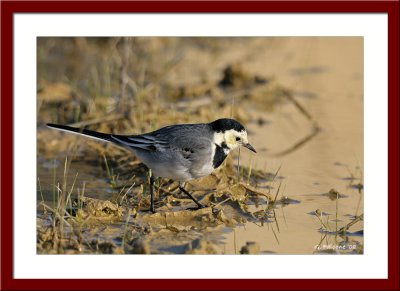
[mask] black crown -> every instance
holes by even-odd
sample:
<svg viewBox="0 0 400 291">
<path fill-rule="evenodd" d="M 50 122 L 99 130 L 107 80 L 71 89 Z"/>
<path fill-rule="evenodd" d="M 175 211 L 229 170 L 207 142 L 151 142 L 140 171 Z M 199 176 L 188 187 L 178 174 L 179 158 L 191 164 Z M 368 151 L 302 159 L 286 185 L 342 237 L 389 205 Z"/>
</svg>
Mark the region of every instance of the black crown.
<svg viewBox="0 0 400 291">
<path fill-rule="evenodd" d="M 225 132 L 225 131 L 233 129 L 239 132 L 245 130 L 244 126 L 237 121 L 232 119 L 222 118 L 224 119 L 219 119 L 212 122 L 210 124 L 212 128 L 215 132 Z"/>
</svg>

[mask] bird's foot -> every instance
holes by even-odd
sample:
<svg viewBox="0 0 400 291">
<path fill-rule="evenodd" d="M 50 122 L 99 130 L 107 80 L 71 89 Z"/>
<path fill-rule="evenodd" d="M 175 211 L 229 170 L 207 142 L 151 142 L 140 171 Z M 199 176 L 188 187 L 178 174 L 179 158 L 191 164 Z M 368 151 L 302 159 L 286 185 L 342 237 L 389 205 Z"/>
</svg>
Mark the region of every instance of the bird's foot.
<svg viewBox="0 0 400 291">
<path fill-rule="evenodd" d="M 199 203 L 197 206 L 198 206 L 198 209 L 201 209 L 207 207 Z"/>
</svg>

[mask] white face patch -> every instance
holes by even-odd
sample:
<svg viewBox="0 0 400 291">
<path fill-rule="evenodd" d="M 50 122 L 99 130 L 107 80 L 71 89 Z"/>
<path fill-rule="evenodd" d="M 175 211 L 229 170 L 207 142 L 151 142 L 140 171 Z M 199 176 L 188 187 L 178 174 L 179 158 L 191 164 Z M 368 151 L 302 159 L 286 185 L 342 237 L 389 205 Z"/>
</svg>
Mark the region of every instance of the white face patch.
<svg viewBox="0 0 400 291">
<path fill-rule="evenodd" d="M 238 147 L 243 144 L 247 144 L 248 143 L 247 136 L 247 131 L 243 130 L 239 132 L 233 129 L 223 132 L 218 132 L 214 133 L 214 141 L 217 145 L 221 146 L 224 142 L 229 149 L 224 149 L 224 152 L 227 153 L 231 150 L 232 150 Z M 239 138 L 239 140 L 236 139 Z"/>
<path fill-rule="evenodd" d="M 221 145 L 224 141 L 224 134 L 221 132 L 215 132 L 214 135 L 213 140 L 214 138 L 214 143 L 220 146 L 221 146 Z"/>
</svg>

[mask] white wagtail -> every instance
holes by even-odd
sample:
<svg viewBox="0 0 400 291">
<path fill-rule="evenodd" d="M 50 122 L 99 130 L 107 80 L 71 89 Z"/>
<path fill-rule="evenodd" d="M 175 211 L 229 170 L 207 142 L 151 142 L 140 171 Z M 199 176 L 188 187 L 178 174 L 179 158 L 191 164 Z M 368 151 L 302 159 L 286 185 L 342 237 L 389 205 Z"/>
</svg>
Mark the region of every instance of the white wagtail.
<svg viewBox="0 0 400 291">
<path fill-rule="evenodd" d="M 47 124 L 49 127 L 64 131 L 85 135 L 99 140 L 111 142 L 115 144 L 131 150 L 136 154 L 137 158 L 147 166 L 151 170 L 150 183 L 150 198 L 151 200 L 150 211 L 155 212 L 154 207 L 153 194 L 154 182 L 157 177 L 169 178 L 179 182 L 179 189 L 194 201 L 200 209 L 204 206 L 189 193 L 184 188 L 183 183 L 187 181 L 199 178 L 210 174 L 221 165 L 231 150 L 243 146 L 254 152 L 257 152 L 248 141 L 246 128 L 237 121 L 232 119 L 219 119 L 210 123 L 194 124 L 180 124 L 167 126 L 152 132 L 139 135 L 125 135 L 107 134 L 84 129 L 76 128 L 63 125 Z"/>
</svg>

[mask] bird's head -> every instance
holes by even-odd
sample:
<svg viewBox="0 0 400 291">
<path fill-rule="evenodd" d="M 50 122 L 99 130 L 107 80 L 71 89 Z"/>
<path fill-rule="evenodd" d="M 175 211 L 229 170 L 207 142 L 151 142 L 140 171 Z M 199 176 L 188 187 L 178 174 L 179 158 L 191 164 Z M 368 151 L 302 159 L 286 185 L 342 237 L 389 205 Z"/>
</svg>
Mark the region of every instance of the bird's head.
<svg viewBox="0 0 400 291">
<path fill-rule="evenodd" d="M 235 120 L 231 119 L 218 119 L 210 124 L 214 133 L 214 142 L 228 151 L 238 148 L 239 146 L 243 146 L 256 153 L 256 151 L 253 146 L 249 143 L 246 130 L 242 124 Z"/>
</svg>

